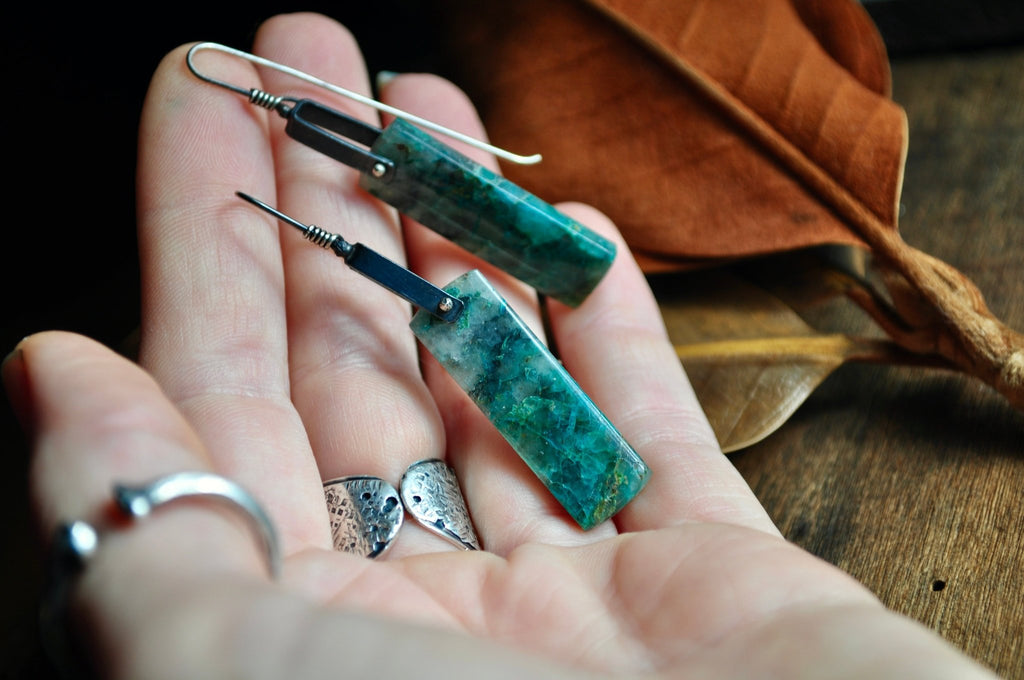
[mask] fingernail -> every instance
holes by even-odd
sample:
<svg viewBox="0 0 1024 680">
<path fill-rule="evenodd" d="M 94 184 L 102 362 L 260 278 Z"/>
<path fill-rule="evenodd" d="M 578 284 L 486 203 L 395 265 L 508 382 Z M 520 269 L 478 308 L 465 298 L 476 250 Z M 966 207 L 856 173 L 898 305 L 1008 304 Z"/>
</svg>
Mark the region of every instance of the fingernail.
<svg viewBox="0 0 1024 680">
<path fill-rule="evenodd" d="M 390 82 L 400 74 L 394 71 L 384 70 L 377 73 L 375 80 L 376 88 L 380 90 L 387 86 Z"/>
<path fill-rule="evenodd" d="M 30 434 L 32 427 L 31 410 L 30 406 L 28 377 L 24 359 L 24 353 L 20 344 L 5 357 L 0 368 L 4 388 L 9 402 L 25 433 Z"/>
</svg>

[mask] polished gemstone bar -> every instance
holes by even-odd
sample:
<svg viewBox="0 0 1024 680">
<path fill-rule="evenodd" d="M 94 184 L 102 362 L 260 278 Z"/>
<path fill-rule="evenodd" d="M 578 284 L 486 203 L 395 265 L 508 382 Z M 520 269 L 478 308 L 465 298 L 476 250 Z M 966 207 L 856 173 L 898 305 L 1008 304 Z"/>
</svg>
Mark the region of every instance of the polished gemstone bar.
<svg viewBox="0 0 1024 680">
<path fill-rule="evenodd" d="M 394 173 L 382 180 L 369 173 L 362 175 L 361 184 L 370 193 L 473 253 L 530 285 L 539 291 L 572 306 L 580 304 L 606 273 L 615 256 L 615 244 L 559 212 L 552 206 L 399 118 L 385 128 L 370 149 L 373 154 L 391 160 L 395 166 Z"/>
<path fill-rule="evenodd" d="M 649 477 L 650 469 L 554 357 L 478 271 L 467 272 L 444 288 L 447 293 L 464 301 L 464 312 L 455 323 L 445 323 L 420 310 L 411 321 L 411 330 L 473 400 L 579 525 L 587 530 L 614 515 L 640 491 Z"/>
</svg>

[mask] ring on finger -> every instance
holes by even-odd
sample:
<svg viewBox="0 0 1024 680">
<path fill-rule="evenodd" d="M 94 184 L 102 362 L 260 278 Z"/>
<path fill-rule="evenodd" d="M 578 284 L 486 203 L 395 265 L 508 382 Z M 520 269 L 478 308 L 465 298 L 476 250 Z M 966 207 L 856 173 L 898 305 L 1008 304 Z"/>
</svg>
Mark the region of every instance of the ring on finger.
<svg viewBox="0 0 1024 680">
<path fill-rule="evenodd" d="M 336 478 L 324 482 L 325 498 L 330 518 L 334 548 L 339 551 L 374 558 L 384 553 L 392 544 L 403 524 L 405 512 L 409 513 L 420 525 L 462 549 L 479 550 L 480 544 L 453 468 L 440 459 L 428 459 L 412 464 L 401 477 L 401 492 L 381 478 L 363 475 Z"/>
<path fill-rule="evenodd" d="M 142 486 L 113 485 L 114 506 L 130 519 L 142 519 L 159 507 L 180 499 L 195 497 L 213 498 L 241 511 L 261 539 L 270 576 L 276 580 L 281 570 L 280 550 L 276 531 L 267 513 L 251 494 L 235 482 L 215 474 L 204 472 L 182 472 L 164 476 Z M 80 655 L 68 636 L 66 615 L 69 593 L 75 578 L 85 567 L 100 547 L 100 531 L 81 519 L 60 524 L 56 529 L 51 547 L 48 581 L 40 606 L 40 623 L 43 643 L 47 654 L 64 677 L 72 677 L 81 667 Z"/>
</svg>

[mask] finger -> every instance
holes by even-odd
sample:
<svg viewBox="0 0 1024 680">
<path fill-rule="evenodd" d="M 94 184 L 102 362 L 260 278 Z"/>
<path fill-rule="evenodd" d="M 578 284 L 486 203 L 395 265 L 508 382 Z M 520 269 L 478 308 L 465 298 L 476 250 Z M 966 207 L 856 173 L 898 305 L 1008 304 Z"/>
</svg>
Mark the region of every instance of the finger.
<svg viewBox="0 0 1024 680">
<path fill-rule="evenodd" d="M 612 524 L 584 533 L 569 517 L 543 485 L 505 441 L 496 429 L 432 357 L 423 351 L 423 372 L 444 417 L 449 459 L 458 471 L 475 521 L 487 548 L 502 554 L 527 541 L 569 544 L 597 540 L 614 532 Z M 418 273 L 441 286 L 470 269 L 479 268 L 537 335 L 543 337 L 535 293 L 530 288 L 408 219 L 405 223 L 407 249 L 411 265 Z M 405 75 L 392 79 L 382 91 L 382 96 L 388 103 L 479 139 L 484 139 L 484 132 L 471 104 L 453 85 L 433 76 Z M 495 169 L 493 158 L 452 142 L 461 151 Z M 475 349 L 467 345 L 465 350 L 470 353 Z"/>
<path fill-rule="evenodd" d="M 292 399 L 304 421 L 323 480 L 350 475 L 376 475 L 397 487 L 404 470 L 418 460 L 444 457 L 445 443 L 440 418 L 420 373 L 415 341 L 408 327 L 411 306 L 389 291 L 348 269 L 341 260 L 312 246 L 287 226 L 281 236 L 286 281 Z M 350 242 L 360 242 L 400 264 L 405 261 L 397 214 L 358 186 L 359 173 L 287 137 L 281 121 L 271 121 L 277 188 L 281 209 L 299 219 L 339 233 Z M 263 56 L 317 76 L 347 89 L 369 93 L 365 70 L 356 42 L 341 25 L 318 15 L 298 14 L 275 17 L 259 29 L 255 49 Z M 264 83 L 269 90 L 299 97 L 305 96 L 376 125 L 376 114 L 371 110 L 278 73 L 266 73 Z M 420 548 L 404 529 L 392 557 Z M 448 546 L 439 541 L 431 547 Z"/>
<path fill-rule="evenodd" d="M 301 424 L 289 402 L 283 278 L 278 241 L 263 219 L 233 195 L 240 186 L 273 199 L 274 175 L 265 117 L 238 96 L 194 78 L 185 68 L 185 47 L 167 56 L 155 75 L 142 113 L 138 178 L 139 234 L 143 303 L 141 360 L 198 432 L 222 471 L 254 491 L 278 515 L 286 553 L 311 545 L 329 545 L 323 500 L 317 485 L 318 477 Z M 203 54 L 199 65 L 229 82 L 252 83 L 256 73 L 246 63 L 217 54 Z"/>
<path fill-rule="evenodd" d="M 210 655 L 207 634 L 224 629 L 250 599 L 241 597 L 267 582 L 267 567 L 261 547 L 241 515 L 224 504 L 193 499 L 176 501 L 128 524 L 114 510 L 112 484 L 143 485 L 171 472 L 215 470 L 215 463 L 203 451 L 198 436 L 142 369 L 89 339 L 69 334 L 50 332 L 25 339 L 4 367 L 6 385 L 20 385 L 18 398 L 33 434 L 32 495 L 42 529 L 51 536 L 58 522 L 86 520 L 100 532 L 98 547 L 65 603 L 70 621 L 82 637 L 82 648 L 111 677 L 157 677 L 169 668 L 186 669 L 190 663 L 213 663 L 224 651 Z M 226 596 L 236 601 L 235 611 L 217 607 Z"/>
<path fill-rule="evenodd" d="M 59 522 L 81 518 L 100 529 L 108 526 L 113 507 L 112 484 L 141 485 L 163 475 L 185 471 L 215 471 L 215 462 L 207 456 L 197 435 L 162 393 L 156 383 L 137 366 L 91 340 L 68 333 L 52 332 L 29 337 L 18 345 L 14 360 L 5 367 L 5 373 L 19 372 L 18 388 L 33 440 L 32 490 L 42 528 L 49 534 Z M 202 569 L 215 565 L 266 576 L 266 568 L 247 527 L 236 521 L 217 519 L 217 515 L 230 516 L 199 505 L 182 504 L 182 512 L 156 514 L 170 516 L 175 535 L 185 527 L 199 536 L 182 540 L 183 550 L 168 551 L 166 559 L 173 563 L 194 561 Z M 202 546 L 202 552 L 189 551 Z"/>
<path fill-rule="evenodd" d="M 738 524 L 773 533 L 777 531 L 741 476 L 722 453 L 669 341 L 657 304 L 643 276 L 614 226 L 600 213 L 583 205 L 565 206 L 565 211 L 600 233 L 617 241 L 619 255 L 603 282 L 579 308 L 572 309 L 551 300 L 552 329 L 566 367 L 652 469 L 649 484 L 615 519 L 621 530 L 630 531 L 664 527 L 697 520 Z"/>
</svg>

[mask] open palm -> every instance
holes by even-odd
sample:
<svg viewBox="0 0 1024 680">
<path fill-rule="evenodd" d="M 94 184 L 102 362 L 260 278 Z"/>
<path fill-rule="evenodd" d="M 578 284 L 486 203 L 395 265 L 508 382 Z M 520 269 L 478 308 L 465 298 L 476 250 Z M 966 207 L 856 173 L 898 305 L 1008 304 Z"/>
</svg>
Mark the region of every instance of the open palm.
<svg viewBox="0 0 1024 680">
<path fill-rule="evenodd" d="M 202 503 L 183 503 L 125 529 L 109 532 L 81 581 L 75 601 L 76 625 L 101 672 L 117 677 L 298 677 L 414 674 L 418 677 L 584 675 L 605 672 L 719 677 L 913 675 L 960 677 L 976 669 L 925 630 L 886 611 L 855 581 L 783 540 L 735 470 L 720 453 L 662 328 L 656 304 L 625 247 L 595 293 L 577 310 L 550 303 L 551 331 L 567 368 L 652 467 L 648 487 L 615 520 L 581 532 L 465 395 L 417 344 L 408 328 L 410 307 L 233 196 L 243 190 L 302 220 L 365 243 L 441 285 L 471 268 L 480 268 L 528 322 L 541 326 L 535 294 L 392 211 L 356 188 L 356 173 L 285 137 L 280 119 L 188 74 L 182 49 L 168 56 L 154 78 L 141 125 L 138 197 L 144 309 L 141 368 L 78 336 L 48 333 L 26 340 L 4 370 L 9 390 L 34 434 L 34 489 L 44 527 L 73 516 L 107 524 L 112 481 L 137 483 L 184 469 L 213 469 L 250 489 L 268 509 L 283 539 L 286 566 L 280 583 L 269 582 L 257 547 L 239 518 Z M 408 522 L 390 552 L 376 562 L 332 551 L 321 481 L 363 473 L 396 483 L 409 463 L 443 457 L 456 469 L 485 552 L 462 552 Z M 260 30 L 254 51 L 355 90 L 369 90 L 358 49 L 343 28 L 321 16 L 292 15 L 273 18 Z M 473 109 L 451 85 L 426 75 L 391 79 L 382 93 L 389 103 L 482 137 Z M 202 63 L 224 80 L 281 94 L 303 95 L 299 83 L 217 54 Z M 614 240 L 619 238 L 605 218 L 581 205 L 563 209 Z M 308 89 L 305 93 L 374 123 L 372 112 Z"/>
</svg>

